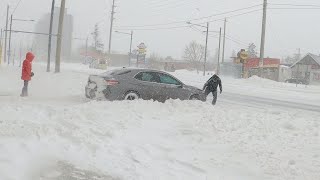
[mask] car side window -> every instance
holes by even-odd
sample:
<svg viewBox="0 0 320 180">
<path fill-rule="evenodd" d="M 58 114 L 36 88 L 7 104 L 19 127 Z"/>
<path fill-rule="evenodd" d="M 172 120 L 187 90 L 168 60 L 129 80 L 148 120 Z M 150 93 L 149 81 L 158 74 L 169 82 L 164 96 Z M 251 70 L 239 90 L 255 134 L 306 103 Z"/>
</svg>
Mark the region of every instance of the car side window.
<svg viewBox="0 0 320 180">
<path fill-rule="evenodd" d="M 159 77 L 156 73 L 148 72 L 140 72 L 139 74 L 134 77 L 137 79 L 143 81 L 150 82 L 154 82 L 158 83 L 160 82 L 160 78 Z"/>
<path fill-rule="evenodd" d="M 177 85 L 181 85 L 181 83 L 176 79 L 171 76 L 164 74 L 159 73 L 160 81 L 160 83 L 168 84 Z"/>
</svg>

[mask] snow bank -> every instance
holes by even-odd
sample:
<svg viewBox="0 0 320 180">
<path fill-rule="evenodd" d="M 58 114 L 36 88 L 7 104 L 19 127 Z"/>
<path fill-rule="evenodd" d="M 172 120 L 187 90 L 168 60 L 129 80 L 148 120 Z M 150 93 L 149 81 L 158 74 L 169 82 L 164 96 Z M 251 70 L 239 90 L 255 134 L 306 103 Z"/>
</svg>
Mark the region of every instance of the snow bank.
<svg viewBox="0 0 320 180">
<path fill-rule="evenodd" d="M 12 104 L 0 107 L 1 120 L 0 125 L 0 173 L 3 179 L 34 179 L 40 174 L 54 166 L 57 161 L 64 161 L 72 164 L 82 169 L 100 172 L 122 179 L 204 179 L 246 179 L 315 179 L 320 176 L 319 165 L 319 123 L 317 115 L 308 115 L 308 121 L 305 120 L 305 114 L 284 112 L 276 110 L 263 110 L 248 108 L 240 108 L 233 105 L 214 107 L 206 103 L 187 101 L 170 101 L 164 104 L 150 101 L 136 101 L 132 102 L 92 102 L 67 107 L 35 105 Z"/>
</svg>

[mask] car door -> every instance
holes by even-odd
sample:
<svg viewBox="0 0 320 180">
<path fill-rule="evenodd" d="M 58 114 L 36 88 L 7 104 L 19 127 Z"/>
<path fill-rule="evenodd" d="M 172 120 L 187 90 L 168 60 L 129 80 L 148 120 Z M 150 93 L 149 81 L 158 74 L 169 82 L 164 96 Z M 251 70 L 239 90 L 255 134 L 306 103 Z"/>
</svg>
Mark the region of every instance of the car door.
<svg viewBox="0 0 320 180">
<path fill-rule="evenodd" d="M 165 99 L 179 99 L 183 100 L 188 99 L 190 95 L 189 96 L 190 92 L 183 88 L 183 83 L 178 80 L 172 76 L 168 74 L 162 73 L 158 73 L 160 80 L 160 84 L 162 84 L 166 87 L 165 88 L 162 92 L 162 97 L 163 95 Z"/>
<path fill-rule="evenodd" d="M 142 99 L 149 100 L 151 99 L 160 101 L 160 99 L 159 95 L 162 90 L 164 87 L 160 82 L 159 76 L 156 73 L 152 72 L 139 72 L 135 77 L 139 82 L 138 88 L 139 90 L 140 95 Z"/>
</svg>

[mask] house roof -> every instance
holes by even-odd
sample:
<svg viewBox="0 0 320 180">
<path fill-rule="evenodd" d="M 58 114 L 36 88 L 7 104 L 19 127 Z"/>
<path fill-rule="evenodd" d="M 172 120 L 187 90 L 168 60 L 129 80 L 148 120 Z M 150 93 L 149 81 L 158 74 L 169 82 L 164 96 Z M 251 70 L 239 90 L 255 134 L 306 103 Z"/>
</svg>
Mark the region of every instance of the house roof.
<svg viewBox="0 0 320 180">
<path fill-rule="evenodd" d="M 310 56 L 319 66 L 320 64 L 320 56 L 315 55 L 310 53 L 309 53 L 301 59 L 294 63 L 291 67 L 295 66 L 297 63 L 304 59 L 308 56 Z"/>
</svg>

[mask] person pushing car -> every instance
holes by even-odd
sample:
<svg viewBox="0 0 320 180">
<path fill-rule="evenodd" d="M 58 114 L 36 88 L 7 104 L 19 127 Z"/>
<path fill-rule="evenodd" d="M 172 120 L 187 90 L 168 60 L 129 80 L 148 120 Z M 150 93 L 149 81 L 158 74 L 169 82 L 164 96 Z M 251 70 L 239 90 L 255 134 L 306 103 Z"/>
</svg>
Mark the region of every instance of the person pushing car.
<svg viewBox="0 0 320 180">
<path fill-rule="evenodd" d="M 220 89 L 220 95 L 222 92 L 222 84 L 221 80 L 218 75 L 214 74 L 205 84 L 203 88 L 203 89 L 205 92 L 206 97 L 211 93 L 212 93 L 214 98 L 213 99 L 212 104 L 215 105 L 217 100 L 217 93 L 218 95 L 217 91 L 218 85 Z"/>
</svg>

